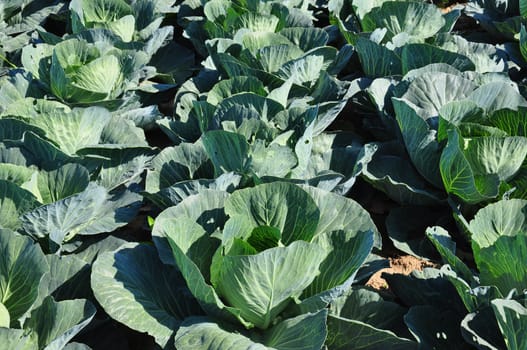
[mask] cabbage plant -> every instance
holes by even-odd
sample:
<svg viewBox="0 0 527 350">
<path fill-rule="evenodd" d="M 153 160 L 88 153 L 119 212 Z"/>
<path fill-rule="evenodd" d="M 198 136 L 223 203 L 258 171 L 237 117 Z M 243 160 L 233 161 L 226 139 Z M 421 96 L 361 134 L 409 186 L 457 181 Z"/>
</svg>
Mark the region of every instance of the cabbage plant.
<svg viewBox="0 0 527 350">
<path fill-rule="evenodd" d="M 110 30 L 121 38 L 123 42 L 128 42 L 138 40 L 145 40 L 153 34 L 160 26 L 165 15 L 160 10 L 169 10 L 167 5 L 165 9 L 159 1 L 151 1 L 99 0 L 92 1 L 80 0 L 75 0 L 70 2 L 71 19 L 73 32 L 77 33 L 90 28 L 100 28 Z"/>
<path fill-rule="evenodd" d="M 32 73 L 35 78 L 39 79 L 46 89 L 63 102 L 75 104 L 97 103 L 115 100 L 121 97 L 127 91 L 138 87 L 142 69 L 147 65 L 149 57 L 143 51 L 121 50 L 110 45 L 101 46 L 79 38 L 72 38 L 60 42 L 55 46 L 43 43 L 32 46 L 26 46 L 22 53 L 22 62 L 25 69 Z"/>
<path fill-rule="evenodd" d="M 527 256 L 526 246 L 527 232 L 525 221 L 525 211 L 527 201 L 518 199 L 505 199 L 482 208 L 469 223 L 468 228 L 471 234 L 471 245 L 477 269 L 475 273 L 455 255 L 455 246 L 450 243 L 442 228 L 435 227 L 428 230 L 428 235 L 444 259 L 451 266 L 451 271 L 445 275 L 457 291 L 468 313 L 461 322 L 462 333 L 466 341 L 480 348 L 493 349 L 523 349 L 527 344 L 522 332 L 527 328 L 527 274 L 523 266 Z"/>
<path fill-rule="evenodd" d="M 327 314 L 324 309 L 330 301 L 348 289 L 373 248 L 380 245 L 378 233 L 368 214 L 355 202 L 335 194 L 307 186 L 302 187 L 286 183 L 275 182 L 235 191 L 231 194 L 216 190 L 205 190 L 184 199 L 179 204 L 164 211 L 156 218 L 152 234 L 162 262 L 176 266 L 181 273 L 192 295 L 210 319 L 186 319 L 178 332 L 176 325 L 180 325 L 186 314 L 162 305 L 176 302 L 168 291 L 178 287 L 156 283 L 148 288 L 155 289 L 144 302 L 137 298 L 129 312 L 122 312 L 119 299 L 130 292 L 123 288 L 122 279 L 127 279 L 138 273 L 133 266 L 110 263 L 116 259 L 127 259 L 125 251 L 102 255 L 95 264 L 92 282 L 96 297 L 110 315 L 132 328 L 153 335 L 161 346 L 165 346 L 176 332 L 176 348 L 181 349 L 192 348 L 189 339 L 206 338 L 205 343 L 218 344 L 232 323 L 244 335 L 245 343 L 260 343 L 270 347 L 277 343 L 293 342 L 304 348 L 319 349 L 325 339 Z M 296 331 L 312 326 L 316 331 L 296 339 Z M 162 321 L 167 313 L 173 321 L 172 328 Z M 144 311 L 138 312 L 145 307 L 148 311 L 148 318 Z M 148 293 L 143 289 L 137 293 Z"/>
<path fill-rule="evenodd" d="M 89 324 L 95 315 L 96 310 L 93 304 L 84 299 L 66 300 L 57 300 L 51 295 L 69 278 L 68 269 L 62 268 L 53 263 L 54 259 L 44 255 L 40 247 L 29 238 L 25 237 L 6 229 L 0 229 L 0 248 L 2 252 L 0 260 L 0 343 L 7 349 L 25 349 L 29 350 L 48 349 L 61 349 L 88 348 L 82 344 L 74 343 L 68 344 L 79 332 Z M 51 276 L 51 269 L 50 265 L 56 268 Z"/>
</svg>

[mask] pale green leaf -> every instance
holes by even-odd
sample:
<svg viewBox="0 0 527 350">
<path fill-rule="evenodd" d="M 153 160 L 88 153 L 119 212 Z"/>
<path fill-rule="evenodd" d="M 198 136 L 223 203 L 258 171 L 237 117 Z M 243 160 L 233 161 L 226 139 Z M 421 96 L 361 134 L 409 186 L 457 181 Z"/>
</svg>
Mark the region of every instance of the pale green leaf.
<svg viewBox="0 0 527 350">
<path fill-rule="evenodd" d="M 285 245 L 298 240 L 303 240 L 310 241 L 315 234 L 319 220 L 320 212 L 312 198 L 298 186 L 292 184 L 275 182 L 276 183 L 263 184 L 256 187 L 235 191 L 227 200 L 225 204 L 225 213 L 231 216 L 236 215 L 243 215 L 249 219 L 255 227 L 261 226 L 276 227 L 282 234 L 281 240 Z"/>
<path fill-rule="evenodd" d="M 318 273 L 318 268 L 324 257 L 324 251 L 316 245 L 300 241 L 296 241 L 288 246 L 268 249 L 256 255 L 224 256 L 222 260 L 218 281 L 213 281 L 219 294 L 231 305 L 239 310 L 243 319 L 255 324 L 258 328 L 265 329 L 269 327 L 271 323 L 288 305 L 293 299 L 298 298 L 304 289 L 309 286 Z"/>
</svg>

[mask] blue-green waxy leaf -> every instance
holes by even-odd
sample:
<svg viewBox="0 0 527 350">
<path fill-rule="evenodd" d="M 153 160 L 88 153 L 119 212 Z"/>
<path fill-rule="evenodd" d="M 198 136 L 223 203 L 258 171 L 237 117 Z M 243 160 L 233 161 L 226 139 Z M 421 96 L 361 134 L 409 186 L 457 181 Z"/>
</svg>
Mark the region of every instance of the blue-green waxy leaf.
<svg viewBox="0 0 527 350">
<path fill-rule="evenodd" d="M 326 324 L 327 316 L 327 310 L 323 309 L 315 313 L 308 313 L 292 318 L 285 320 L 271 328 L 265 337 L 265 344 L 272 348 L 288 350 L 316 350 L 322 348 L 325 342 L 327 334 L 327 328 Z"/>
<path fill-rule="evenodd" d="M 291 42 L 284 36 L 280 34 L 267 31 L 254 32 L 243 30 L 238 32 L 234 40 L 242 44 L 244 48 L 248 49 L 253 55 L 256 55 L 259 49 L 272 45 L 291 44 Z"/>
<path fill-rule="evenodd" d="M 212 258 L 220 243 L 220 241 L 209 236 L 205 229 L 194 220 L 188 217 L 181 216 L 169 218 L 165 215 L 161 220 L 157 219 L 155 225 L 155 235 L 161 237 L 168 238 L 172 244 L 176 244 L 186 256 L 189 259 L 197 266 L 206 280 L 210 279 L 210 266 L 212 262 Z"/>
<path fill-rule="evenodd" d="M 328 33 L 324 30 L 320 28 L 312 27 L 286 27 L 280 31 L 280 34 L 284 36 L 290 40 L 294 44 L 299 47 L 305 52 L 315 48 L 324 46 L 327 44 L 329 37 Z"/>
<path fill-rule="evenodd" d="M 441 108 L 449 102 L 461 100 L 469 96 L 478 86 L 473 81 L 460 75 L 457 70 L 453 73 L 440 71 L 425 71 L 412 79 L 410 73 L 405 77 L 412 80 L 410 85 L 403 95 L 402 100 L 415 110 L 416 113 L 424 120 L 433 125 L 433 121 L 428 118 L 437 117 Z"/>
<path fill-rule="evenodd" d="M 251 76 L 240 76 L 238 77 L 234 77 L 230 79 L 223 80 L 214 85 L 214 86 L 209 92 L 207 96 L 207 102 L 213 105 L 217 105 L 225 99 L 239 93 L 246 92 L 251 92 L 263 96 L 267 95 L 263 83 L 255 77 Z"/>
<path fill-rule="evenodd" d="M 43 206 L 25 214 L 21 219 L 24 231 L 35 238 L 49 237 L 49 239 L 59 245 L 72 239 L 78 235 L 92 235 L 112 231 L 127 224 L 136 214 L 141 203 L 141 197 L 137 194 L 128 190 L 111 196 L 106 189 L 91 182 L 84 191 L 56 202 Z"/>
<path fill-rule="evenodd" d="M 402 67 L 400 58 L 392 51 L 384 46 L 383 46 L 365 38 L 359 37 L 355 47 L 365 74 L 369 77 L 383 77 L 402 74 Z"/>
<path fill-rule="evenodd" d="M 415 2 L 397 1 L 389 1 L 383 3 L 381 7 L 374 8 L 363 17 L 362 22 L 362 29 L 367 32 L 372 32 L 377 28 L 388 28 L 388 41 L 394 36 L 398 34 L 405 33 L 423 40 L 432 36 L 441 30 L 445 23 L 445 20 L 436 6 L 431 4 Z"/>
<path fill-rule="evenodd" d="M 43 80 L 47 85 L 49 82 L 49 64 L 44 61 L 49 60 L 53 50 L 53 46 L 43 43 L 36 45 L 26 45 L 22 51 L 21 58 L 22 65 L 24 66 L 25 70 L 29 71 L 35 78 Z"/>
<path fill-rule="evenodd" d="M 215 131 L 210 131 L 204 134 L 202 140 L 208 155 L 214 165 L 216 177 L 222 174 L 222 173 L 234 171 L 242 174 L 247 172 L 249 165 L 249 145 L 244 137 L 239 134 L 219 130 Z"/>
<path fill-rule="evenodd" d="M 164 209 L 176 205 L 189 196 L 197 194 L 206 189 L 229 192 L 233 191 L 240 186 L 242 176 L 232 172 L 221 175 L 215 179 L 207 179 L 193 180 L 180 182 L 163 189 L 156 193 L 142 193 L 145 197 L 153 202 L 157 206 L 162 209 Z"/>
<path fill-rule="evenodd" d="M 287 183 L 273 183 L 269 184 L 263 184 L 253 188 L 236 191 L 229 197 L 225 204 L 225 211 L 229 216 L 242 215 L 249 219 L 255 227 L 262 226 L 275 227 L 282 233 L 281 242 L 286 245 L 294 241 L 301 240 L 310 241 L 315 234 L 319 220 L 320 212 L 312 198 L 298 186 Z"/>
<path fill-rule="evenodd" d="M 272 99 L 250 92 L 243 92 L 224 99 L 218 105 L 213 117 L 212 123 L 209 127 L 219 128 L 222 122 L 227 121 L 234 121 L 238 127 L 244 120 L 244 117 L 250 117 L 265 121 L 271 121 L 280 112 L 284 110 L 284 107 L 278 102 Z"/>
<path fill-rule="evenodd" d="M 250 160 L 250 166 L 252 171 L 259 177 L 266 176 L 273 176 L 285 178 L 297 164 L 297 158 L 291 148 L 273 143 L 266 147 L 263 142 L 257 142 L 251 147 Z"/>
<path fill-rule="evenodd" d="M 472 71 L 476 68 L 473 62 L 467 57 L 461 54 L 454 52 L 445 50 L 435 46 L 422 43 L 424 44 L 408 44 L 403 46 L 401 53 L 402 72 L 405 74 L 414 69 L 420 68 L 435 63 L 445 63 L 450 65 L 461 71 Z"/>
<path fill-rule="evenodd" d="M 39 173 L 37 183 L 41 203 L 47 204 L 58 201 L 67 197 L 83 191 L 89 185 L 89 173 L 87 169 L 78 164 L 69 163 L 55 170 L 48 172 L 43 171 Z"/>
<path fill-rule="evenodd" d="M 47 261 L 50 267 L 50 272 L 46 279 L 46 289 L 43 285 L 40 290 L 47 289 L 47 294 L 52 294 L 55 300 L 66 300 L 84 298 L 92 298 L 92 292 L 89 283 L 89 276 L 91 272 L 91 262 L 88 258 L 88 261 L 81 259 L 82 254 L 73 254 L 60 256 L 52 254 L 46 255 Z M 110 239 L 106 239 L 108 250 L 112 248 Z M 90 249 L 96 250 L 97 244 L 91 244 Z"/>
<path fill-rule="evenodd" d="M 179 182 L 199 178 L 209 178 L 213 176 L 209 161 L 209 158 L 204 147 L 199 141 L 195 143 L 182 143 L 176 146 L 164 148 L 152 161 L 153 170 L 149 171 L 146 182 L 146 190 L 150 192 L 155 192 Z"/>
<path fill-rule="evenodd" d="M 266 72 L 273 73 L 277 72 L 285 63 L 292 60 L 302 56 L 304 52 L 298 47 L 293 45 L 282 44 L 278 45 L 268 46 L 263 48 L 258 51 L 258 55 L 263 68 Z"/>
<path fill-rule="evenodd" d="M 381 296 L 375 292 L 365 289 L 353 288 L 330 303 L 330 314 L 328 318 L 328 336 L 326 345 L 333 349 L 380 349 L 384 348 L 405 350 L 417 348 L 417 344 L 413 341 L 397 335 L 394 331 L 400 332 L 400 327 L 405 310 L 395 303 L 383 300 Z"/>
<path fill-rule="evenodd" d="M 20 236 L 10 231 L 4 230 L 0 230 L 0 250 L 2 253 L 0 256 L 0 301 L 9 313 L 11 324 L 15 325 L 22 316 L 32 307 L 38 296 L 40 282 L 46 272 L 48 272 L 49 268 L 44 255 L 39 246 L 34 244 L 32 240 L 27 237 Z"/>
<path fill-rule="evenodd" d="M 368 237 L 370 230 L 373 234 L 374 246 L 381 249 L 381 239 L 376 227 L 368 212 L 358 203 L 351 199 L 323 190 L 308 186 L 303 186 L 302 189 L 306 191 L 314 200 L 320 212 L 320 216 L 316 231 L 316 235 L 340 230 L 352 233 L 354 237 L 365 233 Z"/>
<path fill-rule="evenodd" d="M 318 79 L 321 71 L 326 71 L 334 60 L 337 54 L 337 49 L 330 47 L 319 47 L 308 52 L 300 58 L 291 61 L 283 65 L 277 73 L 279 77 L 285 80 L 291 79 L 294 84 L 308 86 L 308 87 Z"/>
<path fill-rule="evenodd" d="M 527 308 L 518 302 L 513 300 L 496 299 L 491 302 L 493 310 L 504 338 L 508 350 L 519 350 L 527 347 L 527 340 L 524 335 L 527 328 Z"/>
<path fill-rule="evenodd" d="M 40 306 L 31 313 L 31 318 L 24 324 L 24 328 L 34 331 L 38 340 L 39 348 L 44 348 L 47 350 L 60 350 L 77 334 L 85 327 L 87 326 L 95 315 L 96 309 L 89 301 L 80 299 L 55 302 L 52 297 L 47 297 Z"/>
<path fill-rule="evenodd" d="M 458 276 L 462 277 L 465 281 L 470 282 L 475 282 L 473 275 L 469 268 L 455 255 L 455 243 L 454 243 L 446 230 L 439 226 L 435 226 L 427 229 L 426 231 L 426 235 L 434 245 L 438 251 L 445 262 L 449 264 Z"/>
<path fill-rule="evenodd" d="M 42 134 L 42 130 L 36 127 L 34 127 L 24 122 L 17 119 L 9 118 L 2 118 L 0 121 L 0 141 L 9 140 L 19 140 L 23 138 L 23 132 L 30 131 Z"/>
<path fill-rule="evenodd" d="M 459 128 L 463 127 L 463 123 L 468 122 L 475 122 L 484 120 L 484 112 L 482 108 L 478 107 L 478 105 L 472 101 L 465 99 L 462 100 L 449 102 L 443 105 L 438 111 L 439 117 L 439 121 L 437 137 L 438 141 L 440 142 L 448 138 L 447 131 L 454 126 Z"/>
<path fill-rule="evenodd" d="M 20 225 L 19 216 L 32 210 L 40 205 L 35 196 L 26 190 L 9 181 L 0 179 L 0 228 L 13 229 L 17 229 Z"/>
<path fill-rule="evenodd" d="M 73 159 L 66 153 L 52 143 L 32 132 L 25 132 L 23 140 L 23 146 L 27 153 L 29 153 L 33 164 L 36 165 L 45 170 L 52 170 L 65 163 L 69 162 Z"/>
<path fill-rule="evenodd" d="M 191 317 L 185 320 L 176 335 L 175 345 L 177 349 L 186 350 L 220 350 L 227 348 L 234 350 L 269 350 L 273 349 L 296 350 L 317 350 L 322 347 L 326 338 L 326 324 L 327 310 L 322 310 L 316 313 L 308 313 L 282 321 L 265 332 L 263 337 L 254 333 L 242 332 L 224 324 L 220 325 L 205 317 Z"/>
<path fill-rule="evenodd" d="M 111 119 L 111 114 L 105 109 L 100 107 L 78 108 L 72 110 L 55 108 L 51 105 L 48 107 L 43 106 L 44 113 L 42 113 L 36 117 L 31 119 L 31 124 L 38 127 L 44 131 L 47 138 L 53 141 L 61 151 L 69 155 L 73 155 L 80 149 L 89 146 L 93 146 L 99 143 L 104 127 L 108 124 Z"/>
<path fill-rule="evenodd" d="M 365 145 L 358 158 L 359 160 L 355 167 L 354 175 L 361 175 L 376 188 L 384 192 L 393 200 L 404 205 L 435 205 L 443 201 L 444 194 L 433 188 L 428 183 L 416 170 L 408 156 L 404 146 L 397 142 L 386 142 L 384 143 L 370 143 Z"/>
<path fill-rule="evenodd" d="M 237 333 L 228 328 L 226 329 L 208 318 L 202 317 L 190 317 L 184 321 L 178 330 L 175 337 L 175 348 L 183 350 L 221 350 L 226 348 L 234 350 L 269 350 L 269 348 L 260 343 L 253 341 L 250 337 L 243 334 Z"/>
<path fill-rule="evenodd" d="M 303 297 L 309 297 L 336 287 L 351 281 L 370 253 L 374 244 L 374 235 L 373 231 L 361 232 L 332 231 L 318 234 L 313 241 L 325 250 L 326 256 L 320 266 L 320 273 L 309 287 L 303 292 Z"/>
<path fill-rule="evenodd" d="M 485 137 L 475 137 L 467 141 L 465 145 L 464 153 L 473 171 L 477 175 L 496 174 L 500 181 L 508 181 L 518 172 L 524 161 L 527 154 L 527 138 L 518 136 L 504 137 L 489 136 Z"/>
<path fill-rule="evenodd" d="M 239 310 L 242 318 L 252 323 L 258 328 L 267 329 L 271 323 L 288 305 L 291 301 L 299 297 L 303 290 L 310 285 L 318 273 L 319 266 L 324 258 L 324 251 L 317 245 L 301 241 L 296 241 L 288 246 L 268 249 L 255 255 L 227 255 L 223 257 L 217 280 L 212 281 L 220 295 L 232 306 Z"/>
<path fill-rule="evenodd" d="M 236 323 L 236 317 L 239 317 L 240 311 L 225 305 L 218 295 L 215 290 L 204 277 L 199 268 L 189 256 L 187 256 L 185 251 L 179 247 L 172 237 L 176 236 L 178 232 L 168 231 L 166 237 L 170 245 L 176 265 L 184 278 L 187 282 L 188 288 L 201 307 L 207 314 L 227 320 Z M 239 319 L 243 323 L 247 326 L 253 326 L 251 324 Z M 200 232 L 197 231 L 189 233 L 195 236 Z"/>
<path fill-rule="evenodd" d="M 342 350 L 346 350 L 351 348 L 360 350 L 365 349 L 380 349 L 387 348 L 397 350 L 416 350 L 418 347 L 414 341 L 404 338 L 399 337 L 393 332 L 376 328 L 364 322 L 342 318 L 335 316 L 330 316 L 328 319 L 328 339 L 326 343 L 331 349 Z"/>
<path fill-rule="evenodd" d="M 157 344 L 166 349 L 170 348 L 174 334 L 184 318 L 201 313 L 198 306 L 189 294 L 177 270 L 164 264 L 160 261 L 154 248 L 150 246 L 129 243 L 124 245 L 115 252 L 106 252 L 99 256 L 94 264 L 91 279 L 91 284 L 96 298 L 110 316 L 131 328 L 141 332 L 147 332 L 155 338 Z"/>
<path fill-rule="evenodd" d="M 476 103 L 480 107 L 484 109 L 487 113 L 491 113 L 501 109 L 507 108 L 515 110 L 519 107 L 527 107 L 527 102 L 525 99 L 520 93 L 517 86 L 513 83 L 509 81 L 494 81 L 486 84 L 473 91 L 468 98 Z"/>
</svg>

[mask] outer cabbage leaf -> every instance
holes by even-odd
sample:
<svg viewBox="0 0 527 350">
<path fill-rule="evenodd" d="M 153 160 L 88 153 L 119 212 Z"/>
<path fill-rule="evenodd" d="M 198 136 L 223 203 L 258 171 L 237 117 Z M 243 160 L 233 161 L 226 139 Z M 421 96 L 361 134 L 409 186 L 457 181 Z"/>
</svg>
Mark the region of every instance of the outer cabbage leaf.
<svg viewBox="0 0 527 350">
<path fill-rule="evenodd" d="M 350 285 L 359 269 L 364 263 L 371 252 L 374 242 L 374 235 L 372 231 L 362 232 L 361 233 L 340 231 L 332 231 L 317 235 L 313 242 L 322 247 L 325 251 L 326 255 L 320 266 L 320 273 L 313 282 L 303 293 L 302 297 L 308 297 L 316 295 L 340 286 L 344 284 L 345 288 Z"/>
<path fill-rule="evenodd" d="M 414 341 L 398 336 L 394 331 L 408 335 L 408 331 L 401 327 L 405 310 L 400 306 L 392 302 L 385 301 L 375 292 L 364 289 L 353 288 L 343 295 L 333 301 L 330 305 L 330 314 L 328 318 L 328 337 L 326 345 L 333 349 L 379 349 L 385 347 L 392 349 L 416 349 L 417 345 Z"/>
<path fill-rule="evenodd" d="M 420 348 L 426 348 L 442 350 L 455 349 L 467 349 L 468 347 L 464 342 L 461 334 L 458 320 L 460 316 L 451 310 L 442 310 L 430 305 L 420 305 L 411 307 L 409 312 L 404 317 L 405 322 L 412 333 L 418 340 Z"/>
<path fill-rule="evenodd" d="M 466 342 L 480 349 L 493 350 L 505 349 L 506 347 L 503 336 L 500 332 L 499 328 L 491 307 L 485 307 L 477 312 L 473 312 L 467 315 L 461 322 L 461 328 L 463 336 Z"/>
<path fill-rule="evenodd" d="M 445 63 L 462 71 L 470 71 L 476 69 L 475 64 L 466 56 L 457 52 L 450 51 L 428 44 L 423 44 L 411 43 L 403 46 L 401 52 L 402 73 L 405 74 L 414 69 L 421 68 L 433 63 Z"/>
<path fill-rule="evenodd" d="M 149 171 L 147 176 L 146 189 L 149 192 L 155 192 L 159 190 L 170 186 L 182 181 L 190 180 L 198 178 L 207 178 L 212 177 L 212 170 L 208 162 L 209 158 L 201 142 L 193 143 L 182 143 L 176 146 L 164 148 L 152 161 L 152 166 L 153 170 Z"/>
<path fill-rule="evenodd" d="M 77 235 L 92 235 L 112 231 L 127 224 L 136 214 L 141 203 L 139 195 L 128 190 L 120 194 L 110 195 L 106 189 L 91 182 L 84 191 L 54 203 L 43 206 L 25 214 L 21 219 L 23 228 L 26 233 L 36 238 L 48 237 L 52 241 L 60 245 L 72 239 Z"/>
<path fill-rule="evenodd" d="M 20 224 L 19 216 L 32 210 L 40 205 L 35 196 L 30 192 L 9 181 L 4 180 L 0 180 L 0 228 L 13 229 L 19 228 Z"/>
<path fill-rule="evenodd" d="M 164 348 L 170 348 L 174 333 L 185 317 L 201 313 L 194 300 L 189 297 L 187 289 L 178 272 L 173 268 L 162 264 L 153 248 L 149 246 L 130 243 L 113 252 L 106 252 L 100 255 L 94 264 L 91 279 L 92 288 L 96 297 L 107 313 L 117 320 L 138 331 L 147 332 L 155 338 L 157 344 Z"/>
<path fill-rule="evenodd" d="M 48 172 L 42 171 L 38 174 L 37 183 L 39 198 L 43 204 L 47 204 L 55 202 L 83 191 L 89 185 L 89 173 L 87 169 L 82 166 L 77 164 L 69 163 L 55 170 Z"/>
<path fill-rule="evenodd" d="M 511 300 L 496 299 L 492 301 L 492 307 L 497 319 L 501 331 L 504 337 L 505 342 L 508 350 L 519 350 L 525 348 L 527 345 L 527 341 L 523 335 L 525 330 L 527 329 L 527 308 L 516 301 Z"/>
<path fill-rule="evenodd" d="M 257 341 L 251 339 L 251 334 L 237 334 L 232 330 L 225 326 L 220 326 L 206 318 L 190 318 L 184 321 L 176 336 L 176 340 L 175 344 L 178 349 L 202 349 L 211 350 L 215 349 L 220 350 L 227 346 L 232 349 L 248 350 L 265 349 L 277 349 L 292 350 L 296 349 L 317 350 L 323 346 L 327 333 L 325 325 L 326 317 L 326 310 L 313 314 L 306 314 L 285 320 L 274 326 L 267 331 L 263 338 L 253 336 Z"/>
<path fill-rule="evenodd" d="M 269 348 L 260 343 L 255 342 L 245 335 L 237 333 L 223 327 L 206 318 L 191 317 L 185 320 L 177 332 L 175 340 L 175 348 L 183 350 L 191 349 L 202 350 L 219 350 L 227 348 L 234 350 L 268 350 Z"/>
<path fill-rule="evenodd" d="M 371 143 L 365 145 L 359 156 L 355 169 L 355 174 L 359 174 L 369 182 L 376 188 L 384 192 L 395 201 L 404 205 L 436 205 L 440 203 L 444 200 L 444 194 L 429 185 L 415 169 L 412 165 L 404 148 L 401 144 L 392 142 L 377 144 Z"/>
<path fill-rule="evenodd" d="M 402 64 L 400 58 L 391 50 L 386 47 L 365 38 L 359 37 L 355 47 L 365 74 L 369 77 L 384 77 L 402 74 Z"/>
<path fill-rule="evenodd" d="M 34 244 L 32 240 L 9 231 L 2 230 L 0 233 L 0 251 L 2 251 L 0 258 L 0 301 L 5 307 L 9 313 L 12 325 L 16 325 L 19 319 L 23 317 L 25 313 L 29 311 L 37 299 L 39 291 L 39 285 L 45 273 L 49 271 L 49 267 L 42 251 L 38 245 Z"/>
<path fill-rule="evenodd" d="M 45 102 L 40 102 L 43 106 L 37 106 L 40 112 L 37 117 L 32 118 L 29 123 L 36 126 L 44 131 L 46 137 L 58 145 L 61 150 L 69 155 L 73 155 L 82 148 L 97 145 L 100 141 L 105 126 L 111 119 L 111 115 L 107 110 L 100 107 L 79 108 L 71 110 L 67 109 L 59 109 L 53 104 Z"/>
<path fill-rule="evenodd" d="M 24 328 L 35 333 L 38 340 L 39 348 L 45 348 L 47 350 L 60 350 L 77 334 L 85 327 L 87 326 L 95 315 L 96 309 L 89 301 L 80 299 L 55 302 L 52 297 L 47 297 L 41 306 L 31 312 L 31 318 L 24 324 Z"/>
</svg>

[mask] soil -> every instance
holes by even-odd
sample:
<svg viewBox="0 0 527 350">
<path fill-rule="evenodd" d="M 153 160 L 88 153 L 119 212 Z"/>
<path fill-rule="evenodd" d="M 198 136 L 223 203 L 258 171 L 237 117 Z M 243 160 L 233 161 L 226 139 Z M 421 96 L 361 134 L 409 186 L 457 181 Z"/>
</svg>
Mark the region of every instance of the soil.
<svg viewBox="0 0 527 350">
<path fill-rule="evenodd" d="M 377 290 L 388 290 L 389 287 L 385 279 L 381 277 L 382 273 L 397 274 L 402 274 L 409 275 L 412 271 L 417 270 L 421 271 L 426 267 L 434 267 L 435 265 L 433 263 L 408 255 L 393 258 L 389 258 L 390 264 L 390 268 L 385 268 L 376 272 L 368 281 L 366 285 L 371 287 Z"/>
</svg>

